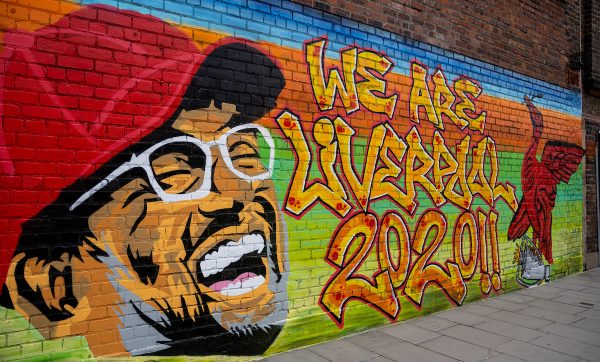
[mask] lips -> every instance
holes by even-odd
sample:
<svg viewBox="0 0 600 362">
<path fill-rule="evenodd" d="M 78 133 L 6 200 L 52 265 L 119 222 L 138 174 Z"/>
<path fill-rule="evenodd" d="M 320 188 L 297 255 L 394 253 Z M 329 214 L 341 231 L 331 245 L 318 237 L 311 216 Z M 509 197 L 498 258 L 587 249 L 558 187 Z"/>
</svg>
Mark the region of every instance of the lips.
<svg viewBox="0 0 600 362">
<path fill-rule="evenodd" d="M 263 258 L 266 258 L 266 241 L 263 233 L 256 232 L 244 235 L 237 240 L 227 239 L 215 246 L 197 262 L 197 273 L 198 281 L 212 290 L 226 296 L 236 296 L 248 293 L 256 289 L 265 283 L 266 269 Z"/>
</svg>

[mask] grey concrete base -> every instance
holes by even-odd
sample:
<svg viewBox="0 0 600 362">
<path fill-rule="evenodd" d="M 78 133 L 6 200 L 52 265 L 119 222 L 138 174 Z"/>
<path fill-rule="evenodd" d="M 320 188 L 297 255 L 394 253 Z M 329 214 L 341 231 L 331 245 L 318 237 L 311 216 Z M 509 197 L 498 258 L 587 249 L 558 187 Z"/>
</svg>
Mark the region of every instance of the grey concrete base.
<svg viewBox="0 0 600 362">
<path fill-rule="evenodd" d="M 584 261 L 586 270 L 590 270 L 596 268 L 600 266 L 599 256 L 599 252 L 594 252 L 592 253 L 586 253 Z"/>
<path fill-rule="evenodd" d="M 307 362 L 311 361 L 322 362 L 332 361 L 349 362 L 368 361 L 372 362 L 395 361 L 572 361 L 600 361 L 600 268 L 576 275 L 534 288 L 519 291 L 408 321 L 373 329 L 367 332 L 272 356 L 264 361 Z"/>
</svg>

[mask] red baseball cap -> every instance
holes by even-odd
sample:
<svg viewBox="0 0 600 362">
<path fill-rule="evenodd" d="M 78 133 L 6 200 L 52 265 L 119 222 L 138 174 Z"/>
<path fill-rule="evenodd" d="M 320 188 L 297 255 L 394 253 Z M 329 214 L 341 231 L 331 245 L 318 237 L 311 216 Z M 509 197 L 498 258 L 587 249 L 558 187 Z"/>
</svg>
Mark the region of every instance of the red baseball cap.
<svg viewBox="0 0 600 362">
<path fill-rule="evenodd" d="M 53 24 L 33 32 L 9 31 L 4 36 L 4 48 L 0 56 L 0 200 L 0 287 L 4 284 L 10 262 L 19 239 L 22 224 L 55 200 L 63 189 L 81 178 L 88 176 L 113 157 L 163 124 L 177 109 L 189 83 L 202 59 L 199 49 L 183 32 L 159 19 L 151 16 L 103 5 L 83 7 Z"/>
</svg>

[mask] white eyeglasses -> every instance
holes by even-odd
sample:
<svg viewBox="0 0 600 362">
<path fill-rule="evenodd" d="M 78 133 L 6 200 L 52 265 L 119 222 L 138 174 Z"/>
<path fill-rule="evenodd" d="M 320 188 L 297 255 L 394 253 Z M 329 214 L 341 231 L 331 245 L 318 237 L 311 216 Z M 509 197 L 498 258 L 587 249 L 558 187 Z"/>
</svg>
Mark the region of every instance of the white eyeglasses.
<svg viewBox="0 0 600 362">
<path fill-rule="evenodd" d="M 164 140 L 154 145 L 138 155 L 133 154 L 130 160 L 119 167 L 75 201 L 69 209 L 72 211 L 125 172 L 138 167 L 142 168 L 147 174 L 150 185 L 161 200 L 165 202 L 173 202 L 200 199 L 210 194 L 212 174 L 212 155 L 210 150 L 211 146 L 217 146 L 226 165 L 231 172 L 242 180 L 251 181 L 263 180 L 271 177 L 273 171 L 275 147 L 274 142 L 268 130 L 260 125 L 246 124 L 232 128 L 215 141 L 206 143 L 194 137 L 188 136 L 179 136 Z"/>
</svg>

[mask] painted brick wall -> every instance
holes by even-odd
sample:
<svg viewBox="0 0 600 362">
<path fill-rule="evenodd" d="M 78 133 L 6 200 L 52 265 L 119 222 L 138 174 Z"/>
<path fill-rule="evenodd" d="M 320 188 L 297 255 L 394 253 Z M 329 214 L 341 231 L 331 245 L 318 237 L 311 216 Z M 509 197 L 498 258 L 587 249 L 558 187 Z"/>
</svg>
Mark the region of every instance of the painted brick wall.
<svg viewBox="0 0 600 362">
<path fill-rule="evenodd" d="M 2 33 L 0 64 L 0 284 L 0 360 L 141 355 L 253 356 L 272 353 L 461 305 L 582 271 L 583 266 L 584 190 L 582 98 L 566 69 L 567 39 L 577 38 L 575 27 L 561 22 L 579 3 L 550 2 L 538 8 L 512 6 L 508 21 L 498 17 L 503 6 L 477 9 L 469 22 L 443 20 L 468 10 L 454 8 L 441 18 L 442 6 L 417 1 L 393 5 L 394 13 L 381 21 L 381 9 L 369 3 L 302 4 L 281 0 L 115 1 L 5 1 L 0 2 Z M 541 15 L 542 36 L 521 19 L 534 13 Z M 495 43 L 488 35 L 497 31 L 503 36 Z M 478 37 L 476 25 L 487 29 Z"/>
</svg>

